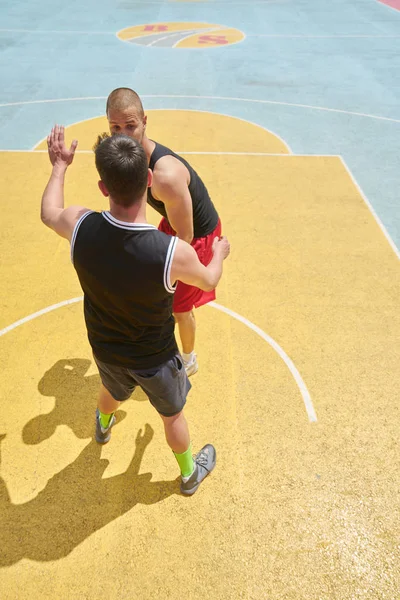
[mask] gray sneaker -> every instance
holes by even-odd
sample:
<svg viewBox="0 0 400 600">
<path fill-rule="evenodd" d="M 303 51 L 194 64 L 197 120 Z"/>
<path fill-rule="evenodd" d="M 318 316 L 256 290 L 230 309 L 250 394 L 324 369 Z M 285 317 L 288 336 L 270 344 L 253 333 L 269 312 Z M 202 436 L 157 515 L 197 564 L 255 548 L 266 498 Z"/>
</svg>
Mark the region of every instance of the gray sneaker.
<svg viewBox="0 0 400 600">
<path fill-rule="evenodd" d="M 210 472 L 214 469 L 216 462 L 216 451 L 213 445 L 207 443 L 194 458 L 195 466 L 194 471 L 187 481 L 182 480 L 180 489 L 182 494 L 187 495 L 191 495 L 195 493 L 201 483 Z"/>
<path fill-rule="evenodd" d="M 113 415 L 107 428 L 102 428 L 100 421 L 100 414 L 98 409 L 96 409 L 96 431 L 95 435 L 97 443 L 104 444 L 110 441 L 111 435 L 111 429 L 114 424 L 116 420 L 114 415 Z"/>
</svg>

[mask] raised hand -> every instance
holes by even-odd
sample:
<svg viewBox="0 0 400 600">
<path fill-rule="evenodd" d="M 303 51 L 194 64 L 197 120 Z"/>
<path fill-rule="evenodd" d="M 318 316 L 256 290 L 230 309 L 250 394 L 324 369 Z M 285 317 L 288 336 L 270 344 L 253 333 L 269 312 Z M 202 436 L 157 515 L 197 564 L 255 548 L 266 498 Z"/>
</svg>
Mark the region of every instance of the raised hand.
<svg viewBox="0 0 400 600">
<path fill-rule="evenodd" d="M 78 140 L 73 140 L 69 149 L 66 149 L 64 135 L 64 126 L 55 125 L 47 138 L 48 152 L 50 161 L 53 166 L 56 164 L 67 167 L 71 164 L 74 158 L 76 148 L 78 144 Z"/>
</svg>

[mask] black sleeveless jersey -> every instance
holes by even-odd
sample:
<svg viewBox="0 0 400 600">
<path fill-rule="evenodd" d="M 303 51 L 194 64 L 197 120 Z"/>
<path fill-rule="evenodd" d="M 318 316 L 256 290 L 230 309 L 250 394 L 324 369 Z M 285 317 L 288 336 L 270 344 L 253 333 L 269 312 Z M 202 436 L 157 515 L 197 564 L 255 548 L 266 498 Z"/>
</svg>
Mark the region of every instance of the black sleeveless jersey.
<svg viewBox="0 0 400 600">
<path fill-rule="evenodd" d="M 174 157 L 186 166 L 190 175 L 189 191 L 192 199 L 193 212 L 194 238 L 204 237 L 210 234 L 216 228 L 219 219 L 218 214 L 211 200 L 205 185 L 195 171 L 188 162 L 168 148 L 155 142 L 156 146 L 150 158 L 149 168 L 153 171 L 155 164 L 161 157 L 169 155 Z M 168 220 L 164 203 L 154 198 L 151 192 L 151 188 L 148 189 L 147 201 L 153 208 Z"/>
<path fill-rule="evenodd" d="M 90 211 L 81 217 L 75 227 L 71 242 L 71 257 L 84 293 L 84 315 L 90 344 L 96 357 L 107 363 L 139 370 L 155 367 L 172 358 L 178 350 L 174 334 L 174 319 L 172 315 L 173 294 L 175 290 L 170 281 L 170 272 L 177 239 L 158 231 L 154 226 L 147 224 L 127 223 L 116 219 L 108 212 L 99 213 Z"/>
</svg>

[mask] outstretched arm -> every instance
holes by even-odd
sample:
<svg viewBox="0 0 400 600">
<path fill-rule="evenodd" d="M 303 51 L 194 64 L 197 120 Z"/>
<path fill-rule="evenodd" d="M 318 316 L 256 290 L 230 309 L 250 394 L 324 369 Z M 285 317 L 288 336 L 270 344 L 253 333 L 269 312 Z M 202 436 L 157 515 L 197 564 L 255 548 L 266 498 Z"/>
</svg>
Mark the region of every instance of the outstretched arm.
<svg viewBox="0 0 400 600">
<path fill-rule="evenodd" d="M 49 180 L 42 197 L 41 208 L 41 219 L 44 224 L 52 229 L 60 236 L 70 240 L 75 225 L 78 220 L 89 209 L 79 206 L 71 206 L 64 210 L 64 188 L 65 174 L 68 167 L 73 161 L 76 148 L 78 143 L 75 139 L 68 150 L 65 146 L 64 135 L 64 127 L 56 125 L 52 130 L 47 139 L 49 159 L 53 167 Z"/>
</svg>

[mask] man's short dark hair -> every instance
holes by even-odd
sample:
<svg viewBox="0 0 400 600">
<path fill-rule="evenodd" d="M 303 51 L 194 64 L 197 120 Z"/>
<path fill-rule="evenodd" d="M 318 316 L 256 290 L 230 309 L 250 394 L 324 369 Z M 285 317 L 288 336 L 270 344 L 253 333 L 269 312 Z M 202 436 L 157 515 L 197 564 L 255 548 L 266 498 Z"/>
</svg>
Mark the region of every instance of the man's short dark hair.
<svg viewBox="0 0 400 600">
<path fill-rule="evenodd" d="M 128 109 L 135 108 L 138 112 L 138 113 L 142 118 L 144 116 L 144 112 L 142 103 L 138 94 L 132 89 L 123 87 L 124 88 L 118 88 L 112 91 L 109 95 L 107 99 L 106 108 L 106 115 L 108 115 L 111 110 L 120 112 Z"/>
<path fill-rule="evenodd" d="M 104 183 L 114 202 L 124 207 L 128 207 L 134 204 L 142 198 L 147 187 L 148 177 L 148 163 L 144 149 L 137 141 L 124 134 L 117 134 L 110 136 L 105 133 L 99 136 L 94 147 L 95 157 L 95 162 L 100 178 Z"/>
</svg>

